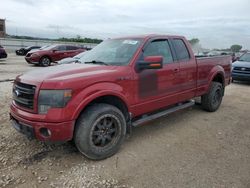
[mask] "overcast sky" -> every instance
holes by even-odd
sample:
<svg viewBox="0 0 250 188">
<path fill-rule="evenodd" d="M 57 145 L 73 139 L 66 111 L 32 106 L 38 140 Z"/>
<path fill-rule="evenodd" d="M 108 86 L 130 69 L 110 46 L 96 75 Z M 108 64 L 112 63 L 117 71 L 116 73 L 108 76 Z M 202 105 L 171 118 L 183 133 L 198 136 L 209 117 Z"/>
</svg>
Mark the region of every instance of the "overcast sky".
<svg viewBox="0 0 250 188">
<path fill-rule="evenodd" d="M 54 38 L 61 37 L 74 37 L 77 35 L 84 37 L 91 37 L 103 39 L 127 35 L 156 33 L 154 34 L 174 34 L 183 35 L 190 39 L 194 37 L 199 38 L 203 47 L 208 48 L 226 48 L 231 46 L 231 44 L 241 44 L 245 48 L 250 49 L 250 0 L 170 0 L 74 0 L 1 0 L 0 13 L 0 18 L 6 18 L 7 32 L 9 34 L 25 35 Z"/>
</svg>

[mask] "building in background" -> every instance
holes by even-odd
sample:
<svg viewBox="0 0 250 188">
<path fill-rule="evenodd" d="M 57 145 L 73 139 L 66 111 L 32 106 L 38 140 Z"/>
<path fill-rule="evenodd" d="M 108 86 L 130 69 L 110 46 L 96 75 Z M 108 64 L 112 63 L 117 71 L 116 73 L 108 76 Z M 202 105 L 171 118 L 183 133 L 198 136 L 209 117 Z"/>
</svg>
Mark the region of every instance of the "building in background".
<svg viewBox="0 0 250 188">
<path fill-rule="evenodd" d="M 5 19 L 0 19 L 0 38 L 2 38 L 6 37 L 6 30 L 5 23 Z"/>
</svg>

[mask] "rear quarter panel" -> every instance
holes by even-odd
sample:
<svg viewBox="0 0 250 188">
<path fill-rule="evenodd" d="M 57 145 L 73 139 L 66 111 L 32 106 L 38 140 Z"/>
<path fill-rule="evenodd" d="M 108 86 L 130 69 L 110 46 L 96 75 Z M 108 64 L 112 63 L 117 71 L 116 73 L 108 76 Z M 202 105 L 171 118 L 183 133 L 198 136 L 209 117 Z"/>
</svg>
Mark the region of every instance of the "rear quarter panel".
<svg viewBox="0 0 250 188">
<path fill-rule="evenodd" d="M 206 93 L 207 93 L 208 90 L 211 83 L 213 79 L 217 74 L 221 74 L 223 76 L 224 80 L 224 84 L 225 86 L 229 84 L 231 75 L 231 68 L 232 64 L 231 60 L 231 56 L 218 56 L 216 57 L 212 57 L 198 58 L 196 59 L 198 68 L 197 71 L 197 96 L 200 96 Z"/>
</svg>

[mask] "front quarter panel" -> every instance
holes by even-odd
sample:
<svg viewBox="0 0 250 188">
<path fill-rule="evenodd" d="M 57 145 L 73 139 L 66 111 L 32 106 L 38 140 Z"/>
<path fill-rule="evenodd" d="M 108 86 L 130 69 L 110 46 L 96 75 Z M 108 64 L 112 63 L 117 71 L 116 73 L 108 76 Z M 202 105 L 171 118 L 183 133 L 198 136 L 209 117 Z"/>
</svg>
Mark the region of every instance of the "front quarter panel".
<svg viewBox="0 0 250 188">
<path fill-rule="evenodd" d="M 77 119 L 79 115 L 82 111 L 90 102 L 99 97 L 104 96 L 110 95 L 115 96 L 121 99 L 126 105 L 129 109 L 129 102 L 132 97 L 131 93 L 127 92 L 121 85 L 115 83 L 107 82 L 101 82 L 103 83 L 98 83 L 90 86 L 87 88 L 86 88 L 80 92 L 73 98 L 74 104 L 72 104 L 72 107 L 74 111 L 73 115 L 71 119 Z"/>
</svg>

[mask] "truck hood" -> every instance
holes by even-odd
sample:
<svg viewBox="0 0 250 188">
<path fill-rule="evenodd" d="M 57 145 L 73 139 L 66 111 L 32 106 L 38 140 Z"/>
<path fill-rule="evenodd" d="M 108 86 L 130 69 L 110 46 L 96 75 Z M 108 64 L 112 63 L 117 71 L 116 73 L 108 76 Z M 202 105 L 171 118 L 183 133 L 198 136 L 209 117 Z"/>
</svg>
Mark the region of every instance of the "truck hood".
<svg viewBox="0 0 250 188">
<path fill-rule="evenodd" d="M 242 61 L 237 61 L 233 63 L 232 66 L 233 67 L 241 67 L 250 68 L 250 62 Z"/>
<path fill-rule="evenodd" d="M 77 78 L 89 77 L 87 78 L 93 77 L 97 75 L 100 77 L 100 75 L 109 73 L 114 72 L 116 72 L 119 67 L 117 66 L 94 65 L 92 64 L 62 64 L 64 65 L 59 65 L 51 67 L 43 68 L 41 68 L 27 72 L 17 77 L 17 80 L 21 82 L 28 83 L 33 83 L 37 84 L 42 82 L 45 81 L 50 81 L 48 82 L 55 81 L 60 81 L 69 80 Z"/>
</svg>

